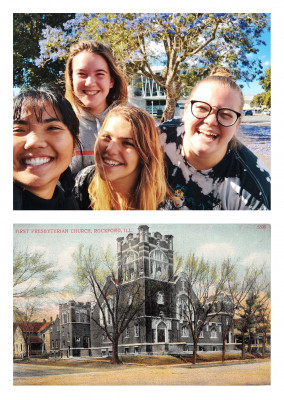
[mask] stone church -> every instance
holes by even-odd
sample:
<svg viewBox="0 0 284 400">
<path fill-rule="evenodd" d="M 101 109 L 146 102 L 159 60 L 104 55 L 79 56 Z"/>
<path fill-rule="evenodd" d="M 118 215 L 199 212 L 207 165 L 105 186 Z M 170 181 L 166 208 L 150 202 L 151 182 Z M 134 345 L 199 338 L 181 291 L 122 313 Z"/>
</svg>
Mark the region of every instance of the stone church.
<svg viewBox="0 0 284 400">
<path fill-rule="evenodd" d="M 106 283 L 109 287 L 117 285 L 121 288 L 125 301 L 131 301 L 135 288 L 139 288 L 139 295 L 142 300 L 141 306 L 120 337 L 118 349 L 119 354 L 185 354 L 193 350 L 193 342 L 186 316 L 186 309 L 188 309 L 188 284 L 185 273 L 174 274 L 173 256 L 174 248 L 172 235 L 162 235 L 158 232 L 151 233 L 148 226 L 142 224 L 135 235 L 131 233 L 124 237 L 117 238 L 117 249 L 118 275 L 116 279 L 109 277 Z M 62 316 L 69 312 L 69 326 L 74 324 L 74 328 L 69 327 L 70 343 L 60 341 L 61 354 L 66 355 L 67 348 L 70 356 L 80 356 L 80 352 L 95 357 L 112 357 L 112 344 L 103 330 L 100 326 L 101 310 L 97 303 L 90 310 L 89 303 L 84 308 L 80 302 L 80 308 L 85 310 L 85 316 L 81 323 L 82 333 L 81 340 L 78 325 L 78 317 L 76 318 L 76 302 L 71 302 L 60 306 L 60 330 L 66 330 L 66 317 Z M 198 351 L 217 351 L 222 349 L 222 325 L 226 317 L 225 313 L 217 313 L 205 326 L 200 337 L 198 345 Z M 232 330 L 227 337 L 228 348 L 233 345 L 234 339 Z M 70 336 L 72 331 L 76 332 L 76 340 Z M 82 346 L 74 348 L 74 343 Z M 107 323 L 111 324 L 110 319 Z"/>
</svg>

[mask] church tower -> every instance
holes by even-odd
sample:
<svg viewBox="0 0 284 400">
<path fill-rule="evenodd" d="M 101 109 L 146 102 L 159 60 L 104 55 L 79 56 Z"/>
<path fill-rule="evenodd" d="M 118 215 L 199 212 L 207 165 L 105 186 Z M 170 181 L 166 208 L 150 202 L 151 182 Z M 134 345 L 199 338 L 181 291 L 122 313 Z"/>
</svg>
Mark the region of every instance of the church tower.
<svg viewBox="0 0 284 400">
<path fill-rule="evenodd" d="M 173 263 L 173 235 L 163 235 L 158 232 L 150 233 L 148 225 L 140 225 L 136 234 L 131 233 L 125 238 L 119 237 L 117 241 L 118 277 L 120 283 L 124 285 L 125 289 L 131 291 L 131 285 L 137 283 L 142 290 L 145 297 L 144 309 L 137 319 L 134 323 L 139 324 L 139 337 L 133 338 L 138 344 L 140 340 L 144 345 L 136 347 L 142 352 L 146 354 L 166 351 L 168 344 L 176 340 L 176 335 L 173 328 L 176 323 L 175 318 L 174 300 L 175 296 L 174 268 Z M 138 329 L 134 326 L 130 325 L 129 330 L 131 332 Z M 131 333 L 129 339 L 124 339 L 124 343 L 129 341 L 129 346 L 131 341 Z"/>
</svg>

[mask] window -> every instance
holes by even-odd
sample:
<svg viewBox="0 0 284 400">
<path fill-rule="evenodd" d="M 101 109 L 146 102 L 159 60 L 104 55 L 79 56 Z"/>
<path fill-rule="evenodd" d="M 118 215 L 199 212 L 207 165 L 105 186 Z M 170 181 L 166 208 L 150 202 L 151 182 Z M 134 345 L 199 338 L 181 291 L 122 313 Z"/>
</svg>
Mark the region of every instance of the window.
<svg viewBox="0 0 284 400">
<path fill-rule="evenodd" d="M 51 347 L 52 348 L 54 348 L 54 340 L 52 340 Z"/>
<path fill-rule="evenodd" d="M 131 305 L 133 301 L 133 295 L 129 295 L 128 300 L 128 305 Z"/>
<path fill-rule="evenodd" d="M 137 323 L 134 325 L 135 337 L 139 337 L 139 324 Z"/>
<path fill-rule="evenodd" d="M 125 347 L 125 348 L 124 351 L 125 349 L 125 354 L 129 354 L 129 347 Z"/>
<path fill-rule="evenodd" d="M 182 329 L 182 337 L 188 337 L 189 333 L 189 330 L 187 326 L 183 326 Z"/>
<path fill-rule="evenodd" d="M 125 331 L 125 337 L 128 338 L 129 338 L 130 331 L 128 326 Z"/>
<path fill-rule="evenodd" d="M 200 336 L 198 337 L 203 338 L 204 338 L 203 330 L 200 332 Z"/>
<path fill-rule="evenodd" d="M 150 276 L 154 278 L 166 278 L 166 277 L 168 270 L 168 259 L 166 255 L 160 250 L 155 250 L 150 253 Z"/>
<path fill-rule="evenodd" d="M 68 313 L 63 313 L 62 317 L 63 315 L 63 323 L 65 324 L 69 322 Z"/>
<path fill-rule="evenodd" d="M 215 327 L 214 326 L 211 330 L 211 338 L 217 338 L 217 331 Z"/>
<path fill-rule="evenodd" d="M 22 342 L 20 346 L 21 352 L 23 349 L 23 347 Z"/>
<path fill-rule="evenodd" d="M 137 257 L 138 259 L 137 253 L 133 252 L 135 251 L 129 251 L 124 259 L 124 270 L 123 277 L 124 281 L 134 280 L 136 278 L 137 274 L 138 266 L 138 262 Z"/>
<path fill-rule="evenodd" d="M 75 320 L 76 322 L 80 322 L 80 312 L 78 311 L 76 311 L 75 316 Z"/>
<path fill-rule="evenodd" d="M 162 292 L 158 292 L 157 295 L 157 303 L 161 305 L 165 304 L 164 303 L 164 293 Z"/>
</svg>

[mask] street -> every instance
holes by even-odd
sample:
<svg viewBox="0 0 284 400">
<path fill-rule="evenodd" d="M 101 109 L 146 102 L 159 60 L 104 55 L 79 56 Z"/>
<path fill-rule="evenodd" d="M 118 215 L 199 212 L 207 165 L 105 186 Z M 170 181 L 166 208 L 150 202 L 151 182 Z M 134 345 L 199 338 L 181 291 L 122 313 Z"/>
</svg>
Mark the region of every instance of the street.
<svg viewBox="0 0 284 400">
<path fill-rule="evenodd" d="M 122 365 L 118 366 L 91 368 L 81 368 L 45 366 L 40 365 L 36 366 L 19 364 L 14 364 L 14 385 L 213 385 L 217 386 L 224 385 L 270 385 L 270 360 L 262 360 L 256 362 L 236 363 L 214 366 L 199 366 L 185 365 L 163 366 Z"/>
</svg>

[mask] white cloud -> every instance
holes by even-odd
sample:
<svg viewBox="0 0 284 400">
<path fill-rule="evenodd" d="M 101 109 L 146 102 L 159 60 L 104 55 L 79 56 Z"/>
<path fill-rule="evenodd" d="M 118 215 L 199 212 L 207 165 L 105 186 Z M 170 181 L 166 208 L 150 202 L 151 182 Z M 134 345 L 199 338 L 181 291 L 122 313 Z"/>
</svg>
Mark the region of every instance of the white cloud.
<svg viewBox="0 0 284 400">
<path fill-rule="evenodd" d="M 206 243 L 197 248 L 196 253 L 197 256 L 203 256 L 206 260 L 213 261 L 219 261 L 229 257 L 234 258 L 236 254 L 235 249 L 233 246 L 227 243 Z"/>
<path fill-rule="evenodd" d="M 64 250 L 58 255 L 57 262 L 57 269 L 64 270 L 69 270 L 69 268 L 72 263 L 72 255 L 75 251 L 77 248 L 74 246 L 69 246 L 71 247 L 64 248 Z"/>
<path fill-rule="evenodd" d="M 268 253 L 262 252 L 254 252 L 241 261 L 241 264 L 245 266 L 250 266 L 261 267 L 264 265 L 270 266 L 270 256 Z"/>
</svg>

